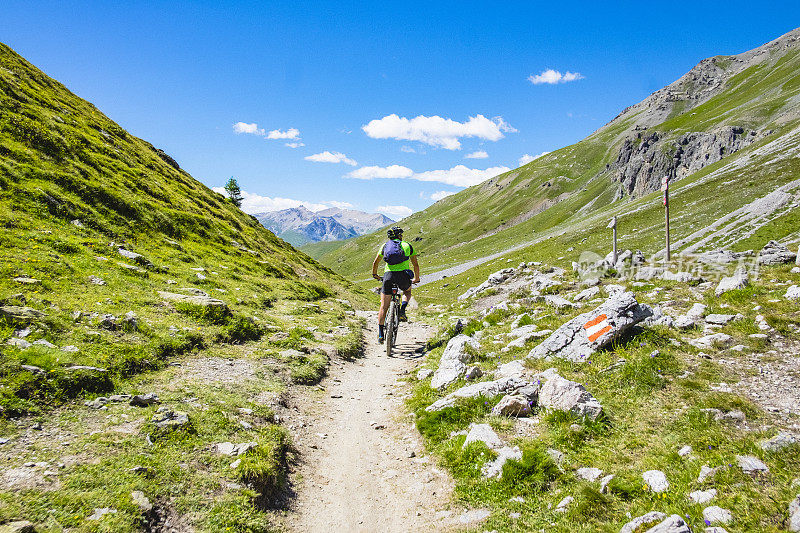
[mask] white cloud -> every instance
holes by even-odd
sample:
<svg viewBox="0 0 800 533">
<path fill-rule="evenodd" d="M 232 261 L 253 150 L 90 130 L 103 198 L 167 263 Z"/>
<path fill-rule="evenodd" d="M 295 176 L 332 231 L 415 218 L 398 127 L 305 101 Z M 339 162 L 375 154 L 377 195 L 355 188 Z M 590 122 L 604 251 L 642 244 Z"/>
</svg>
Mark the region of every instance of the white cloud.
<svg viewBox="0 0 800 533">
<path fill-rule="evenodd" d="M 573 72 L 567 71 L 564 75 L 559 71 L 551 69 L 548 69 L 537 75 L 531 75 L 527 78 L 533 85 L 546 84 L 555 84 L 571 82 L 585 78 L 579 72 Z"/>
<path fill-rule="evenodd" d="M 461 187 L 468 187 L 482 182 L 490 178 L 509 171 L 510 168 L 503 166 L 491 167 L 484 170 L 469 168 L 463 165 L 458 165 L 447 170 L 435 170 L 419 173 L 414 173 L 410 178 L 421 181 L 433 181 Z"/>
<path fill-rule="evenodd" d="M 525 154 L 519 158 L 518 163 L 520 167 L 528 163 L 550 153 L 549 150 L 541 153 L 534 156 L 528 155 L 530 154 Z"/>
<path fill-rule="evenodd" d="M 382 213 L 388 216 L 397 220 L 404 218 L 412 214 L 413 210 L 406 206 L 401 206 L 388 205 L 384 206 L 378 206 L 376 209 L 377 212 Z"/>
<path fill-rule="evenodd" d="M 290 128 L 285 131 L 277 130 L 271 130 L 267 135 L 267 139 L 287 139 L 294 140 L 299 138 L 300 134 L 299 130 L 295 128 Z"/>
<path fill-rule="evenodd" d="M 290 148 L 296 148 L 305 146 L 305 144 L 301 142 L 292 142 L 290 143 L 285 143 L 285 147 L 286 146 Z"/>
<path fill-rule="evenodd" d="M 321 153 L 311 155 L 304 158 L 306 160 L 315 162 L 336 163 L 344 163 L 351 166 L 357 166 L 357 162 L 354 160 L 349 158 L 344 154 L 340 152 L 334 152 L 326 151 Z"/>
<path fill-rule="evenodd" d="M 342 209 L 350 209 L 354 208 L 354 205 L 350 203 L 346 202 L 332 201 L 328 201 L 327 203 L 334 207 Z"/>
<path fill-rule="evenodd" d="M 242 191 L 242 195 L 243 199 L 241 208 L 245 213 L 254 214 L 272 211 L 276 211 L 303 206 L 312 211 L 319 211 L 334 206 L 337 202 L 316 203 L 285 198 L 277 197 L 269 197 Z M 227 197 L 227 193 L 223 187 L 213 187 L 212 190 Z"/>
<path fill-rule="evenodd" d="M 465 158 L 470 159 L 484 159 L 489 157 L 488 153 L 485 151 L 476 151 L 466 155 Z"/>
<path fill-rule="evenodd" d="M 401 152 L 410 153 L 416 153 L 416 150 L 412 147 L 406 145 L 402 145 L 400 149 Z"/>
<path fill-rule="evenodd" d="M 259 126 L 255 123 L 250 124 L 242 122 L 238 122 L 233 125 L 233 129 L 235 133 L 240 134 L 251 134 L 255 135 L 264 136 L 265 134 L 265 130 L 257 127 Z"/>
<path fill-rule="evenodd" d="M 442 199 L 452 195 L 456 193 L 455 192 L 447 191 L 438 191 L 432 194 L 431 194 L 430 198 L 435 201 L 438 201 Z"/>
<path fill-rule="evenodd" d="M 376 179 L 390 179 L 409 178 L 414 174 L 412 170 L 406 167 L 398 165 L 392 165 L 387 167 L 372 166 L 362 167 L 352 171 L 345 176 L 347 177 L 357 179 L 369 180 Z"/>
<path fill-rule="evenodd" d="M 453 150 L 461 149 L 460 137 L 475 137 L 486 140 L 495 141 L 504 138 L 503 132 L 516 131 L 499 116 L 491 120 L 482 115 L 471 117 L 465 122 L 460 122 L 438 116 L 420 116 L 410 119 L 393 114 L 372 121 L 361 127 L 368 137 L 378 139 L 389 139 L 417 141 L 433 146 Z"/>
</svg>

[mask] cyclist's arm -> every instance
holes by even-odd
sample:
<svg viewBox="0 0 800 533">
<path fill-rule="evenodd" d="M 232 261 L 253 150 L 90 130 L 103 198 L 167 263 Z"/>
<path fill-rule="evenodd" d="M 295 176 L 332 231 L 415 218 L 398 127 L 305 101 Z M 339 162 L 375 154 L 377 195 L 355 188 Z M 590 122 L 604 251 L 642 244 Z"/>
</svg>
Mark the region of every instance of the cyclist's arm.
<svg viewBox="0 0 800 533">
<path fill-rule="evenodd" d="M 383 279 L 377 274 L 378 267 L 382 258 L 381 254 L 377 255 L 372 265 L 372 277 L 376 279 Z"/>
<path fill-rule="evenodd" d="M 410 260 L 411 260 L 412 265 L 414 273 L 414 278 L 411 283 L 419 283 L 420 281 L 420 268 L 417 260 L 417 256 L 411 256 Z"/>
</svg>

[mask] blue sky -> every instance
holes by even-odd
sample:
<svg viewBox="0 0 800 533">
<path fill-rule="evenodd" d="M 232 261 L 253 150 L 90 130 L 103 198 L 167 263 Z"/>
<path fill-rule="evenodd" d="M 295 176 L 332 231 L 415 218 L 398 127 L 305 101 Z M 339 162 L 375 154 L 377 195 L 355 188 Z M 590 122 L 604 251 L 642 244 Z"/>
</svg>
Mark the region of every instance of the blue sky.
<svg viewBox="0 0 800 533">
<path fill-rule="evenodd" d="M 219 187 L 233 175 L 248 194 L 247 211 L 262 211 L 304 203 L 315 210 L 326 205 L 349 205 L 367 211 L 382 210 L 394 218 L 427 207 L 437 198 L 518 164 L 524 155 L 534 156 L 578 141 L 631 105 L 676 79 L 705 57 L 742 52 L 760 45 L 800 25 L 800 2 L 695 2 L 691 4 L 656 2 L 345 2 L 40 2 L 5 0 L 0 21 L 0 39 L 134 134 L 167 151 L 192 175 L 210 187 Z"/>
</svg>

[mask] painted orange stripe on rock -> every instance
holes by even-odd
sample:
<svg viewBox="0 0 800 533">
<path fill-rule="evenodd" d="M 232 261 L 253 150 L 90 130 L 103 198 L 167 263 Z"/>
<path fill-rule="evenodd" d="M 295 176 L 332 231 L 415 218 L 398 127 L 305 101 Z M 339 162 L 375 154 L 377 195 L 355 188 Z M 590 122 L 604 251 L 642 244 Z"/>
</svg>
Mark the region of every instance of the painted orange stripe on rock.
<svg viewBox="0 0 800 533">
<path fill-rule="evenodd" d="M 612 327 L 608 324 L 606 327 L 600 330 L 588 337 L 589 341 L 593 342 L 598 338 L 604 334 L 610 331 L 611 331 Z"/>
<path fill-rule="evenodd" d="M 607 318 L 606 314 L 602 314 L 597 317 L 596 318 L 591 320 L 584 325 L 584 329 L 588 329 L 593 326 L 594 326 L 607 319 Z"/>
</svg>

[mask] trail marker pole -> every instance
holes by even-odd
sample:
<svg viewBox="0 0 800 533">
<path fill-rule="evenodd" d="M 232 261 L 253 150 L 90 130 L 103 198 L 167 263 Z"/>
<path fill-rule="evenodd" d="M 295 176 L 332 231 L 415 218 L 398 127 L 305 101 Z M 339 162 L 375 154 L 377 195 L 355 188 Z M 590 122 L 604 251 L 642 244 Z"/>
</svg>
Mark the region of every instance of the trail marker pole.
<svg viewBox="0 0 800 533">
<path fill-rule="evenodd" d="M 618 256 L 617 249 L 617 217 L 613 216 L 607 227 L 612 229 L 613 235 L 613 243 L 612 264 L 616 266 Z"/>
<path fill-rule="evenodd" d="M 666 247 L 665 260 L 668 264 L 671 260 L 670 247 L 669 215 L 669 184 L 670 180 L 669 176 L 664 176 L 662 185 L 663 197 L 663 204 L 665 208 L 665 231 Z"/>
</svg>

